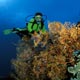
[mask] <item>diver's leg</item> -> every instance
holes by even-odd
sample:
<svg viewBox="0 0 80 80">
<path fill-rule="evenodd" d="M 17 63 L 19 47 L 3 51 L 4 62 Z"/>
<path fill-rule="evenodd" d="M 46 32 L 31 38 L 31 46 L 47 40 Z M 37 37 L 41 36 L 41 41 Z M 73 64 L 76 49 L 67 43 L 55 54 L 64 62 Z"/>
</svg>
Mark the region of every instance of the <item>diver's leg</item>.
<svg viewBox="0 0 80 80">
<path fill-rule="evenodd" d="M 31 35 L 30 35 L 28 30 L 24 30 L 20 31 L 19 29 L 15 28 L 14 27 L 12 31 L 16 34 L 21 38 L 25 35 L 30 38 L 31 38 Z"/>
<path fill-rule="evenodd" d="M 31 36 L 27 30 L 23 31 L 18 31 L 16 34 L 21 38 L 25 35 L 30 38 L 31 38 Z"/>
<path fill-rule="evenodd" d="M 13 27 L 12 32 L 16 32 L 20 30 L 16 28 L 14 28 Z"/>
<path fill-rule="evenodd" d="M 23 31 L 18 30 L 20 29 L 14 28 L 13 27 L 12 32 L 16 34 L 21 38 L 23 37 L 22 31 L 23 33 Z"/>
<path fill-rule="evenodd" d="M 23 33 L 28 37 L 31 38 L 30 32 L 27 30 Z"/>
<path fill-rule="evenodd" d="M 18 32 L 15 33 L 21 38 L 24 36 L 23 34 L 18 31 Z"/>
</svg>

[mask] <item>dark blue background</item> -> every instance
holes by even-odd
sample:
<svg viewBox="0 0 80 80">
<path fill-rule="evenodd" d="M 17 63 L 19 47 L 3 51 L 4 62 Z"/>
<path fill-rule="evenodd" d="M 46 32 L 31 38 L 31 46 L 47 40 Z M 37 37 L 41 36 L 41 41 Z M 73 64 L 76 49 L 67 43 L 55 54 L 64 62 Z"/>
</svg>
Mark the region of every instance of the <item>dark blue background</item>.
<svg viewBox="0 0 80 80">
<path fill-rule="evenodd" d="M 53 21 L 59 21 L 63 23 L 66 21 L 74 22 L 75 23 L 80 20 L 80 0 L 0 0 L 0 76 L 7 76 L 9 74 L 11 65 L 11 59 L 14 58 L 15 58 L 16 54 L 16 48 L 13 44 L 18 42 L 19 38 L 17 35 L 13 34 L 11 34 L 7 36 L 3 35 L 2 32 L 4 29 L 16 27 L 25 27 L 25 17 L 31 14 L 33 14 L 38 11 L 43 13 L 47 15 L 48 16 L 48 20 Z"/>
</svg>

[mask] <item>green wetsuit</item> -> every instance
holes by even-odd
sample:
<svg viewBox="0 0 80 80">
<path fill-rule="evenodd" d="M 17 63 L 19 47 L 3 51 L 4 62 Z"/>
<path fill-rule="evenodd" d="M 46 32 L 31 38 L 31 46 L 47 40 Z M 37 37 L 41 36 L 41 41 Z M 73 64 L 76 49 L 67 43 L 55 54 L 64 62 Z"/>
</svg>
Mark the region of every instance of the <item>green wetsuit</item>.
<svg viewBox="0 0 80 80">
<path fill-rule="evenodd" d="M 36 21 L 34 24 L 34 19 L 35 18 L 31 19 L 27 26 L 28 31 L 31 33 L 33 31 L 39 32 L 41 30 L 43 32 L 45 32 L 46 31 L 45 26 L 41 24 L 41 22 L 38 24 Z"/>
</svg>

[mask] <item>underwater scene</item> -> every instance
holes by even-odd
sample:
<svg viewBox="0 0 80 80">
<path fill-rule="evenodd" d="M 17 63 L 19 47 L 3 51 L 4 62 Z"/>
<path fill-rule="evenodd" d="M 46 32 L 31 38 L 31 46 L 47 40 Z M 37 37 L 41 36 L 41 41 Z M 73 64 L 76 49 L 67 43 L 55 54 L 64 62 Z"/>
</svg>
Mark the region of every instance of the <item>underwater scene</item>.
<svg viewBox="0 0 80 80">
<path fill-rule="evenodd" d="M 0 80 L 80 80 L 80 9 L 79 5 L 80 1 L 78 0 L 60 0 L 62 1 L 56 0 L 38 0 L 40 1 L 34 0 L 36 1 L 30 0 L 0 0 L 0 39 L 1 37 L 0 44 Z"/>
</svg>

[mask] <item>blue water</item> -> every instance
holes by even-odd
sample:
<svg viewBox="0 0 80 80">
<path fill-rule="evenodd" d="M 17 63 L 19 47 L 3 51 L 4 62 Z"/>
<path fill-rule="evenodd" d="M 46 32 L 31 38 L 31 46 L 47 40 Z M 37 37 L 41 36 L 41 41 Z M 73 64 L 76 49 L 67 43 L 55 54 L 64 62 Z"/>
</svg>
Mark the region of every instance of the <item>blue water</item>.
<svg viewBox="0 0 80 80">
<path fill-rule="evenodd" d="M 15 48 L 14 43 L 17 43 L 19 39 L 19 37 L 17 35 L 13 34 L 11 34 L 7 36 L 3 35 L 2 32 L 4 29 L 16 27 L 25 27 L 25 17 L 29 15 L 31 15 L 38 11 L 44 13 L 42 14 L 46 14 L 48 18 L 47 20 L 52 21 L 59 21 L 63 23 L 66 21 L 71 21 L 69 22 L 76 23 L 78 21 L 80 21 L 80 0 L 0 0 L 0 76 L 6 76 L 10 73 L 11 67 L 11 59 L 16 57 L 16 46 Z M 47 24 L 47 21 L 46 22 Z"/>
</svg>

